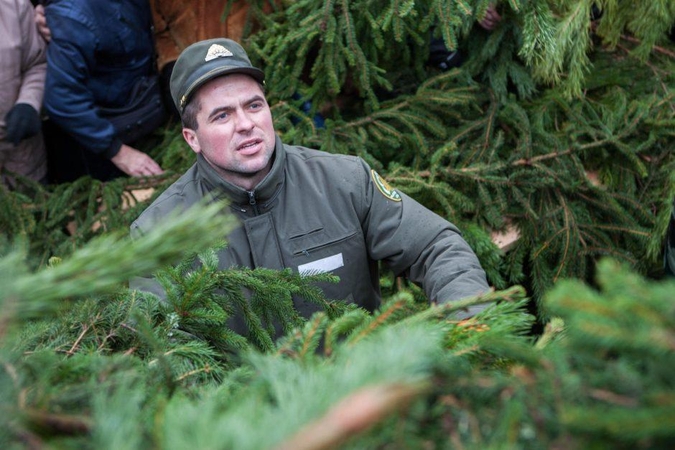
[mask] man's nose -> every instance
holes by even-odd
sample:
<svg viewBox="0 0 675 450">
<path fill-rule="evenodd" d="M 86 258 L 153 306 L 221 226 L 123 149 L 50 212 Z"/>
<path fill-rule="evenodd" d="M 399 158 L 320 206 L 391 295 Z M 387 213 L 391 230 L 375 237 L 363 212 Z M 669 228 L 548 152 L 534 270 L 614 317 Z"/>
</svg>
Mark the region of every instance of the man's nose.
<svg viewBox="0 0 675 450">
<path fill-rule="evenodd" d="M 247 131 L 245 130 L 249 130 L 254 127 L 254 122 L 251 117 L 249 113 L 245 111 L 241 111 L 237 113 L 237 129 Z"/>
</svg>

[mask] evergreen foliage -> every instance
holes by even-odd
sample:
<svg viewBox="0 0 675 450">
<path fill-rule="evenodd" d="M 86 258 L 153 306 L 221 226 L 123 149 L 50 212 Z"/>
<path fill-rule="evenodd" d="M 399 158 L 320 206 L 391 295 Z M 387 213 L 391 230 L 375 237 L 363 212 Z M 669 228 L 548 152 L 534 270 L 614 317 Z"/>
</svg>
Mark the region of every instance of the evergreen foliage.
<svg viewBox="0 0 675 450">
<path fill-rule="evenodd" d="M 97 270 L 81 273 L 82 282 L 92 288 L 90 295 L 53 277 L 26 270 L 5 283 L 15 295 L 3 296 L 0 341 L 0 410 L 0 443 L 5 449 L 45 446 L 52 448 L 288 448 L 539 448 L 565 447 L 670 448 L 675 441 L 671 423 L 675 409 L 671 372 L 675 359 L 672 293 L 675 283 L 648 281 L 619 263 L 605 259 L 598 267 L 597 290 L 574 279 L 558 282 L 541 303 L 554 318 L 537 341 L 528 333 L 535 318 L 524 311 L 527 299 L 519 287 L 468 300 L 459 305 L 425 306 L 405 292 L 390 298 L 373 315 L 349 307 L 317 313 L 263 352 L 254 335 L 233 337 L 217 302 L 160 303 L 157 297 L 123 289 L 126 270 L 116 272 L 118 289 L 96 284 Z M 452 310 L 490 299 L 497 303 L 468 321 L 453 320 Z M 195 229 L 187 222 L 168 231 L 193 239 L 205 233 L 216 236 L 216 230 Z M 30 316 L 8 306 L 17 295 L 33 304 Z M 77 252 L 46 272 L 87 260 L 87 252 Z M 30 280 L 46 280 L 47 285 L 28 298 L 21 295 Z M 184 284 L 208 293 L 213 285 L 208 275 Z M 240 279 L 237 269 L 209 273 L 223 279 Z M 239 348 L 228 358 L 221 345 L 229 339 Z M 181 245 L 176 240 L 161 244 L 166 255 Z M 305 281 L 291 279 L 285 286 L 296 285 L 300 292 Z M 65 298 L 54 307 L 53 288 Z M 140 246 L 156 241 L 156 235 L 138 240 Z M 3 263 L 20 259 L 10 252 L 2 258 Z M 199 257 L 207 261 L 214 252 L 209 249 Z M 131 253 L 136 243 L 119 247 Z M 140 273 L 157 262 L 142 263 Z"/>
</svg>

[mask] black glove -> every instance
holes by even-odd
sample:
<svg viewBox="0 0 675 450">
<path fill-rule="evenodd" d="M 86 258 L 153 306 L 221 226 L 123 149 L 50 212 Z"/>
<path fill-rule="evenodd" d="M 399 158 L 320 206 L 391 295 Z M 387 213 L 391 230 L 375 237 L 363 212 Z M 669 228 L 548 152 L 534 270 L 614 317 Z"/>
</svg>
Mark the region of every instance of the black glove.
<svg viewBox="0 0 675 450">
<path fill-rule="evenodd" d="M 430 42 L 428 64 L 435 66 L 443 71 L 446 71 L 452 68 L 461 66 L 463 59 L 461 54 L 458 50 L 452 51 L 447 48 L 442 38 L 432 38 Z"/>
<path fill-rule="evenodd" d="M 23 103 L 16 103 L 9 111 L 5 117 L 6 129 L 6 135 L 5 140 L 11 142 L 16 146 L 24 139 L 35 135 L 40 131 L 41 123 L 40 118 L 38 113 L 31 105 Z"/>
</svg>

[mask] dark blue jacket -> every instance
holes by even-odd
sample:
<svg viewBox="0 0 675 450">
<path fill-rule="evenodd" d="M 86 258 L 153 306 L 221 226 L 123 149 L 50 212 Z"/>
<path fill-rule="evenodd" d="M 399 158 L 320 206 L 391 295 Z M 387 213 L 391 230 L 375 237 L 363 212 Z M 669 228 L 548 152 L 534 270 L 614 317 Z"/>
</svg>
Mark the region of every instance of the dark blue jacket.
<svg viewBox="0 0 675 450">
<path fill-rule="evenodd" d="M 109 121 L 100 117 L 97 106 L 123 106 L 127 100 L 133 84 L 139 77 L 150 74 L 155 66 L 151 8 L 146 0 L 51 0 L 45 8 L 47 22 L 53 36 L 47 51 L 47 73 L 44 104 L 48 117 L 91 151 L 110 158 L 116 155 L 122 144 L 115 136 L 114 128 Z"/>
</svg>

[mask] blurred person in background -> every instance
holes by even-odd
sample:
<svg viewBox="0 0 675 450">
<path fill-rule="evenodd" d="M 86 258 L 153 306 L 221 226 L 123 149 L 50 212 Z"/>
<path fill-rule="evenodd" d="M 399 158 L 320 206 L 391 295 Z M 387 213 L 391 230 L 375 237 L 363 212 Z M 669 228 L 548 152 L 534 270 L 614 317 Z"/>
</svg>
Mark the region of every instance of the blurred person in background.
<svg viewBox="0 0 675 450">
<path fill-rule="evenodd" d="M 4 171 L 12 172 L 40 182 L 45 182 L 47 171 L 47 159 L 41 129 L 40 112 L 44 93 L 46 70 L 45 42 L 39 35 L 34 24 L 34 7 L 28 0 L 0 0 L 0 77 L 0 85 L 4 88 L 0 92 L 0 166 L 3 184 L 10 187 L 14 186 L 14 178 Z"/>
<path fill-rule="evenodd" d="M 44 106 L 49 119 L 45 122 L 46 140 L 48 144 L 50 182 L 69 182 L 85 175 L 104 181 L 121 176 L 150 176 L 164 173 L 160 165 L 144 152 L 134 147 L 135 142 L 126 140 L 103 109 L 121 109 L 134 101 L 135 88 L 143 77 L 149 77 L 157 71 L 154 46 L 152 16 L 147 0 L 124 0 L 113 2 L 89 0 L 49 0 L 39 7 L 36 23 L 49 43 L 47 50 L 47 73 Z"/>
</svg>

